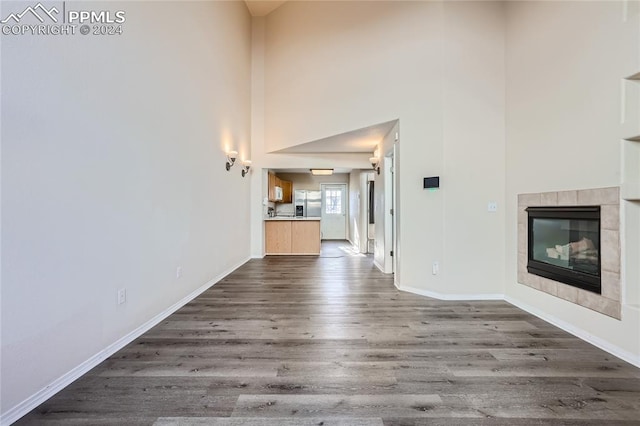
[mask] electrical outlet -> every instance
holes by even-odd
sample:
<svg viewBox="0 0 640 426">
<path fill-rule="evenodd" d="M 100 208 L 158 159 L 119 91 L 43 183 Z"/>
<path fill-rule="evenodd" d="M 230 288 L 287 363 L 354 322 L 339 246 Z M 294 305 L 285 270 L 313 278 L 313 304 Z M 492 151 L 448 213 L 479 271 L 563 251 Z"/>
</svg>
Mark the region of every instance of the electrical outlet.
<svg viewBox="0 0 640 426">
<path fill-rule="evenodd" d="M 117 301 L 118 305 L 123 304 L 126 302 L 126 289 L 124 288 L 120 289 L 119 289 L 117 293 Z"/>
<path fill-rule="evenodd" d="M 432 265 L 432 274 L 434 275 L 438 275 L 439 271 L 439 263 L 438 261 L 434 261 Z"/>
<path fill-rule="evenodd" d="M 181 278 L 183 274 L 182 267 L 180 266 L 178 266 L 176 270 L 176 278 Z"/>
<path fill-rule="evenodd" d="M 490 212 L 497 212 L 498 206 L 497 207 L 497 202 L 489 202 L 487 206 L 487 211 Z"/>
</svg>

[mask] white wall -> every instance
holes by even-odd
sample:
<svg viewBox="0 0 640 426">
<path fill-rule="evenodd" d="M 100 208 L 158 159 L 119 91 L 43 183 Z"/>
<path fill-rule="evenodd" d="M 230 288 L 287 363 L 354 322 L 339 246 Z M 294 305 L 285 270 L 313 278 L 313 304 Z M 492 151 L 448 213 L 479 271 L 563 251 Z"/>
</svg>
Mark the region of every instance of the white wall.
<svg viewBox="0 0 640 426">
<path fill-rule="evenodd" d="M 506 164 L 507 188 L 506 293 L 516 303 L 525 304 L 543 316 L 554 319 L 619 350 L 640 362 L 640 316 L 636 301 L 629 300 L 630 291 L 638 291 L 638 251 L 629 251 L 630 246 L 637 247 L 640 236 L 638 221 L 640 204 L 623 202 L 623 286 L 625 294 L 621 322 L 611 318 L 517 283 L 517 194 L 523 193 L 619 186 L 621 177 L 620 138 L 621 78 L 640 69 L 639 23 L 637 11 L 627 22 L 623 22 L 623 2 L 510 2 L 507 7 L 507 137 Z"/>
<path fill-rule="evenodd" d="M 367 253 L 368 247 L 368 233 L 369 229 L 368 216 L 368 188 L 367 183 L 368 176 L 371 175 L 371 171 L 354 170 L 349 175 L 349 240 L 352 244 L 355 250 L 361 253 Z"/>
<path fill-rule="evenodd" d="M 449 293 L 453 282 L 457 290 L 470 294 L 487 293 L 503 294 L 503 273 L 505 204 L 504 199 L 505 177 L 505 73 L 504 64 L 505 42 L 505 12 L 503 3 L 482 3 L 449 2 L 445 8 L 444 67 L 445 77 L 443 98 L 444 124 L 443 172 L 441 182 L 444 222 L 443 237 L 444 257 L 440 263 L 443 276 L 438 292 Z M 488 202 L 498 202 L 498 210 L 495 214 L 487 211 Z"/>
<path fill-rule="evenodd" d="M 504 257 L 504 225 L 502 213 L 488 214 L 485 207 L 489 200 L 504 204 L 504 6 L 494 2 L 289 2 L 264 19 L 264 148 L 266 152 L 399 118 L 402 131 L 399 178 L 399 232 L 402 238 L 398 249 L 402 287 L 446 295 L 503 293 L 504 270 L 496 260 Z M 442 176 L 443 188 L 431 193 L 422 189 L 422 177 Z M 436 259 L 441 263 L 441 275 L 433 276 L 428 265 Z M 445 237 L 453 241 L 455 245 L 445 245 Z"/>
<path fill-rule="evenodd" d="M 375 223 L 374 236 L 374 262 L 377 267 L 385 273 L 390 273 L 394 272 L 390 253 L 393 249 L 392 218 L 390 211 L 393 205 L 393 185 L 398 188 L 391 176 L 391 169 L 394 163 L 393 158 L 396 141 L 395 135 L 399 132 L 399 123 L 396 123 L 383 139 L 377 148 L 378 158 L 380 158 L 380 174 L 375 173 L 374 200 L 374 219 Z"/>
<path fill-rule="evenodd" d="M 349 153 L 337 154 L 333 153 L 303 154 L 284 154 L 272 153 L 273 149 L 266 141 L 273 139 L 265 132 L 266 107 L 265 82 L 266 71 L 265 67 L 266 35 L 266 18 L 252 18 L 252 105 L 251 109 L 252 125 L 251 151 L 254 170 L 250 175 L 251 183 L 251 253 L 253 257 L 264 257 L 264 222 L 265 208 L 262 204 L 266 193 L 266 173 L 256 172 L 262 169 L 291 169 L 329 168 L 364 169 L 370 167 L 369 159 L 370 153 Z M 326 133 L 321 138 L 335 135 L 337 133 Z M 314 117 L 306 117 L 305 120 L 317 119 Z M 302 121 L 295 125 L 305 125 Z"/>
<path fill-rule="evenodd" d="M 249 222 L 249 179 L 242 179 L 238 166 L 226 173 L 224 150 L 232 147 L 249 157 L 250 117 L 250 18 L 243 2 L 129 2 L 116 5 L 91 3 L 91 8 L 124 8 L 127 19 L 122 37 L 2 36 L 2 413 L 7 411 L 198 288 L 244 262 L 249 257 L 249 230 L 241 225 Z M 117 289 L 127 288 L 127 304 L 116 305 Z M 183 266 L 183 277 L 176 280 L 176 266 Z"/>
</svg>

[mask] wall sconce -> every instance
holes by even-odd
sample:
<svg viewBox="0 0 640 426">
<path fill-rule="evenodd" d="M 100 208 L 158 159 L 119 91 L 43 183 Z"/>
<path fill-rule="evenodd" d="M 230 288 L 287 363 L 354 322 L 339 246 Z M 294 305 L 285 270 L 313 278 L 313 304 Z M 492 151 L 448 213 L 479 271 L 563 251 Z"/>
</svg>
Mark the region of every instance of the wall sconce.
<svg viewBox="0 0 640 426">
<path fill-rule="evenodd" d="M 243 163 L 242 172 L 241 170 L 242 177 L 245 177 L 246 173 L 247 175 L 251 167 L 252 162 L 249 160 L 244 160 Z"/>
<path fill-rule="evenodd" d="M 378 176 L 380 173 L 380 166 L 379 168 L 380 159 L 376 157 L 370 157 L 369 160 L 371 164 L 373 169 L 377 172 Z"/>
<path fill-rule="evenodd" d="M 226 166 L 226 170 L 229 171 L 234 164 L 237 157 L 238 153 L 237 151 L 230 151 L 226 153 L 227 157 Z"/>
</svg>

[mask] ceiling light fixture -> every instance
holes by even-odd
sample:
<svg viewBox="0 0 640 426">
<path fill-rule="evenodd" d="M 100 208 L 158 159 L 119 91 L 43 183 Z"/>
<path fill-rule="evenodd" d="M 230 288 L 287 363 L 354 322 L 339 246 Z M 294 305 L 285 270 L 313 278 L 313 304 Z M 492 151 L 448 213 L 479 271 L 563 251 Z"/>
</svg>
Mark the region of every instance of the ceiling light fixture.
<svg viewBox="0 0 640 426">
<path fill-rule="evenodd" d="M 332 175 L 334 170 L 332 169 L 310 169 L 312 175 L 319 176 L 327 176 Z"/>
</svg>

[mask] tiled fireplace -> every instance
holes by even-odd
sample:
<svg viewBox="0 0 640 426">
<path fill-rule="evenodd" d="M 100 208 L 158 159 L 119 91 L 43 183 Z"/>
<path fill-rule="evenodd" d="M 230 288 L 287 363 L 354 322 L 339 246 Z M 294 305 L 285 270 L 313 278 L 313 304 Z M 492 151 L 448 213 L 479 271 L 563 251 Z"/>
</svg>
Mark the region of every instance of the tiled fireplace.
<svg viewBox="0 0 640 426">
<path fill-rule="evenodd" d="M 617 319 L 621 318 L 620 243 L 620 207 L 619 188 L 604 188 L 599 189 L 523 194 L 518 196 L 518 282 L 528 286 Z"/>
</svg>

